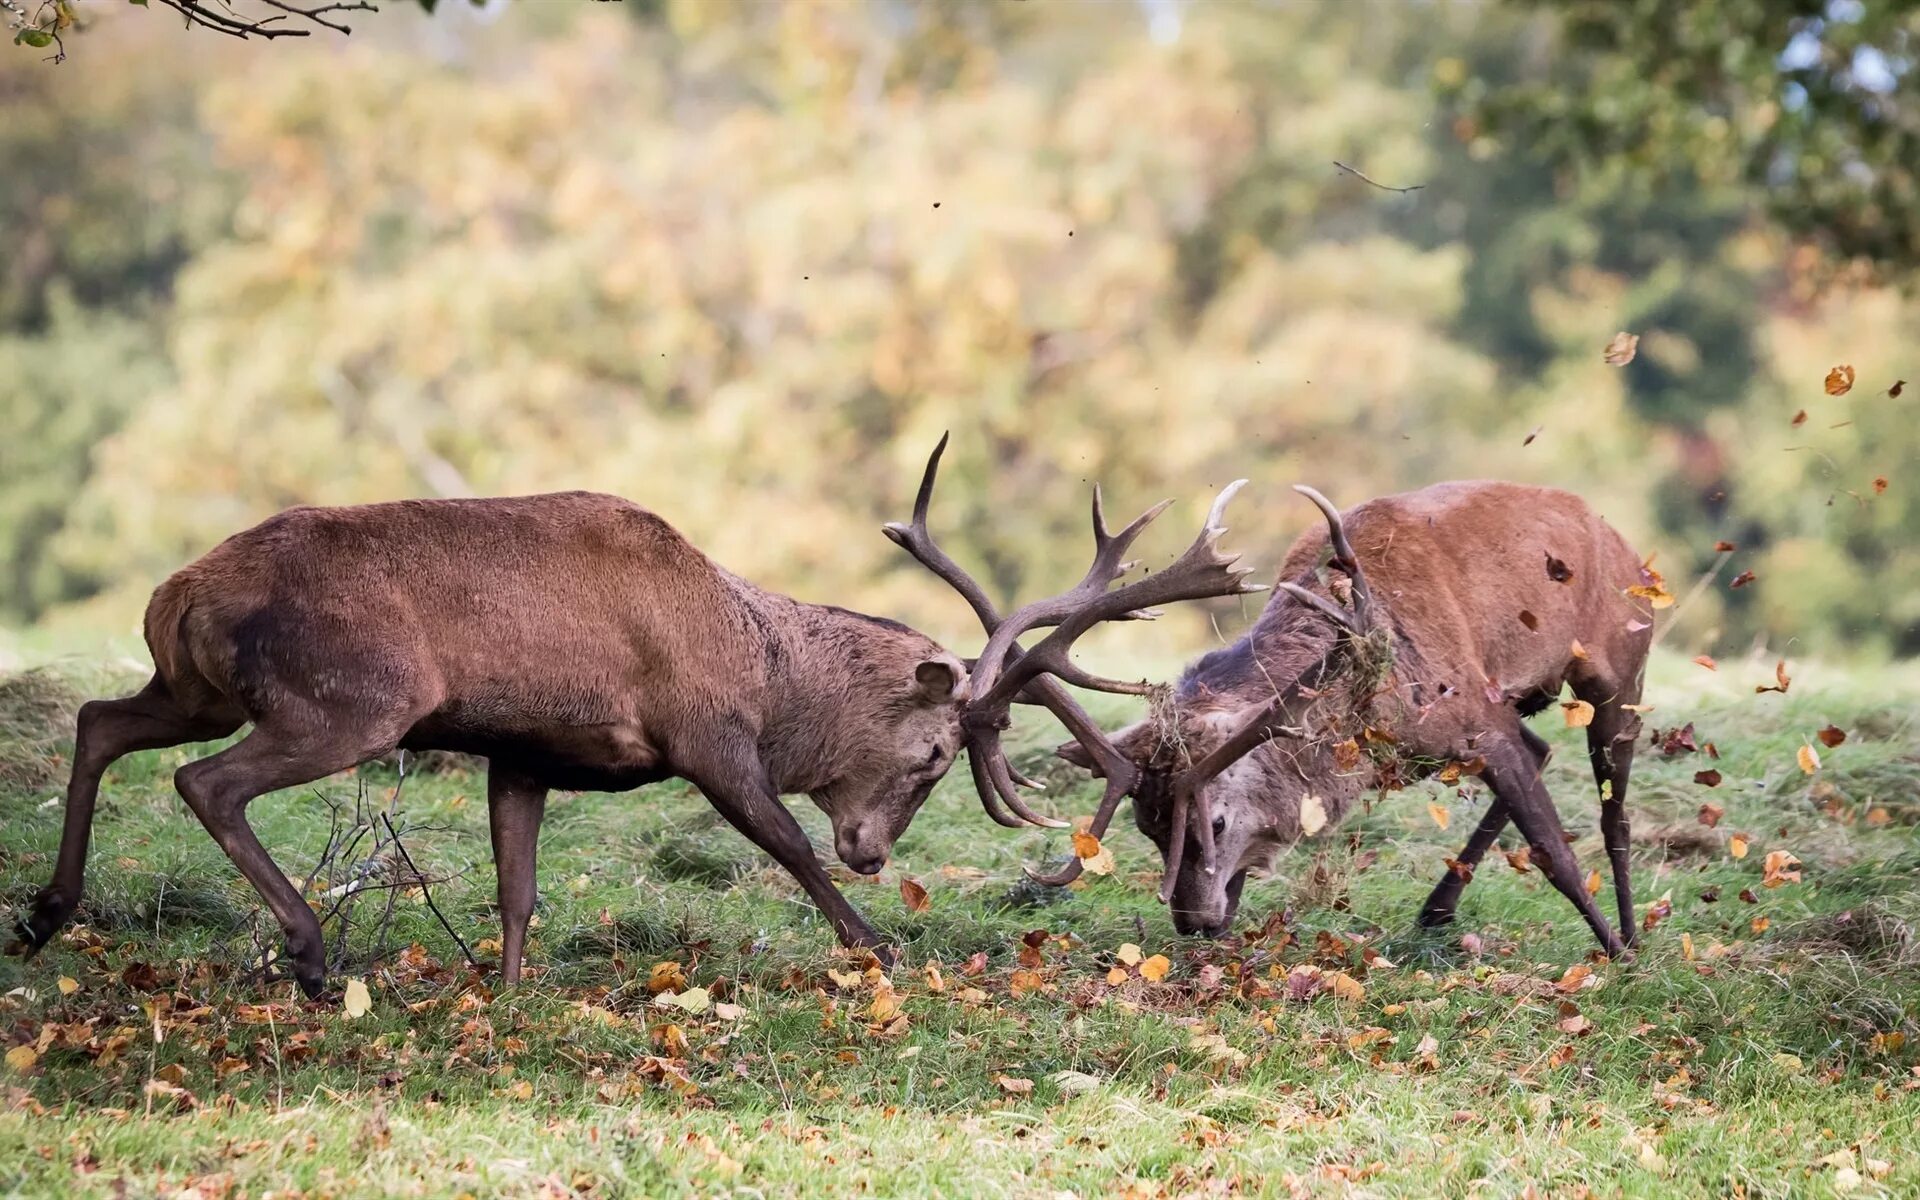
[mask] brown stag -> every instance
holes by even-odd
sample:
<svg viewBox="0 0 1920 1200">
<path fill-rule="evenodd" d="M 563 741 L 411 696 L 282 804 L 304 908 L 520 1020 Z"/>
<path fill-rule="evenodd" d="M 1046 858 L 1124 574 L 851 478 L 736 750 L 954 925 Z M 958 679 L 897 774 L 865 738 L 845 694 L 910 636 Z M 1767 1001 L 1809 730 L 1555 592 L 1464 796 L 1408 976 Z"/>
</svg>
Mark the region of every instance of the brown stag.
<svg viewBox="0 0 1920 1200">
<path fill-rule="evenodd" d="M 1279 851 L 1345 814 L 1362 793 L 1432 775 L 1479 774 L 1494 795 L 1490 809 L 1420 911 L 1424 927 L 1448 923 L 1473 867 L 1511 819 L 1531 846 L 1531 859 L 1580 911 L 1607 952 L 1621 955 L 1634 941 L 1625 796 L 1639 724 L 1636 711 L 1649 644 L 1653 577 L 1614 530 L 1566 491 L 1496 482 L 1458 482 L 1374 500 L 1342 513 L 1311 488 L 1298 488 L 1322 510 L 1328 529 L 1300 537 L 1283 562 L 1274 596 L 1244 637 L 1193 662 L 1156 713 L 1110 737 L 1078 727 L 1059 754 L 1107 781 L 1089 831 L 1103 835 L 1123 798 L 1133 795 L 1136 823 L 1161 849 L 1166 869 L 1162 892 L 1180 932 L 1219 936 L 1230 926 L 1249 871 L 1269 869 Z M 1588 892 L 1541 774 L 1549 748 L 1522 720 L 1553 703 L 1565 685 L 1591 711 L 1588 738 L 1620 917 L 1617 935 Z M 1072 669 L 1066 651 L 1085 626 L 1069 598 L 1046 616 L 1060 626 L 1023 658 L 1014 659 L 1015 620 L 1002 625 L 973 670 L 976 682 L 1013 662 L 1021 677 Z M 1075 861 L 1042 881 L 1064 884 L 1081 869 Z M 935 572 L 963 587 L 956 568 Z"/>
<path fill-rule="evenodd" d="M 19 925 L 21 953 L 38 951 L 79 906 L 96 797 L 105 768 L 127 753 L 223 738 L 252 723 L 239 742 L 177 770 L 176 789 L 279 920 L 295 980 L 311 996 L 324 988 L 323 938 L 315 914 L 254 835 L 244 813 L 257 796 L 322 778 L 403 747 L 485 755 L 506 982 L 516 982 L 535 894 L 535 844 L 550 789 L 625 790 L 674 777 L 690 780 L 732 824 L 794 874 L 846 944 L 878 946 L 879 936 L 836 889 L 780 795 L 805 792 L 831 819 L 838 856 L 857 873 L 874 874 L 971 732 L 969 695 L 999 695 L 992 675 L 975 688 L 965 662 L 906 625 L 772 594 L 720 568 L 656 515 L 616 496 L 568 493 L 514 498 L 422 501 L 289 510 L 227 540 L 157 588 L 144 621 L 155 674 L 136 696 L 82 705 L 55 874 Z M 1214 596 L 1239 585 L 1239 576 L 1195 567 L 1151 592 L 1152 603 Z M 1058 685 L 1042 680 L 1030 695 L 1091 737 L 1098 729 Z M 1002 824 L 1042 823 L 1005 782 L 1009 805 L 986 804 Z M 1199 564 L 1213 561 L 1218 510 L 1189 554 Z M 975 761 L 976 778 L 992 789 L 994 773 Z M 1112 541 L 1121 550 L 1145 519 Z"/>
</svg>

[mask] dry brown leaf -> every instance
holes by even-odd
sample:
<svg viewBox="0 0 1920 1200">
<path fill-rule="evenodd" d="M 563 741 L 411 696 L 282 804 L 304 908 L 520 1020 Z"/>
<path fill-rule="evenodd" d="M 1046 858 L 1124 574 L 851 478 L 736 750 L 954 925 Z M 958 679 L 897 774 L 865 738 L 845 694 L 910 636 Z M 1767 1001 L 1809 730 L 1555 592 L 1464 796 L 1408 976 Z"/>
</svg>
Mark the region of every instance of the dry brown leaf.
<svg viewBox="0 0 1920 1200">
<path fill-rule="evenodd" d="M 1826 376 L 1824 386 L 1826 393 L 1831 396 L 1845 395 L 1853 387 L 1856 376 L 1854 366 L 1843 364 L 1832 368 Z"/>
<path fill-rule="evenodd" d="M 1031 1079 L 1015 1077 L 1004 1074 L 996 1075 L 996 1082 L 1003 1091 L 1010 1095 L 1027 1095 L 1033 1092 L 1035 1085 Z"/>
<path fill-rule="evenodd" d="M 1707 787 L 1717 787 L 1722 781 L 1722 774 L 1716 769 L 1707 769 L 1695 773 L 1694 782 Z"/>
<path fill-rule="evenodd" d="M 1586 882 L 1586 889 L 1590 896 L 1597 896 L 1602 886 L 1602 875 L 1596 870 L 1591 871 Z"/>
<path fill-rule="evenodd" d="M 1888 389 L 1886 394 L 1890 398 L 1898 398 L 1902 394 L 1906 381 L 1903 379 L 1897 379 Z"/>
<path fill-rule="evenodd" d="M 1765 932 L 1770 926 L 1770 917 L 1760 916 L 1752 919 L 1750 926 L 1751 931 L 1755 934 L 1760 934 Z"/>
<path fill-rule="evenodd" d="M 1764 865 L 1763 885 L 1768 888 L 1776 888 L 1788 883 L 1796 883 L 1801 881 L 1800 860 L 1790 852 L 1782 850 L 1768 852 Z"/>
<path fill-rule="evenodd" d="M 682 966 L 676 962 L 667 961 L 655 963 L 650 969 L 647 984 L 648 990 L 653 993 L 657 993 L 669 991 L 676 992 L 685 987 L 687 981 Z"/>
<path fill-rule="evenodd" d="M 1439 829 L 1446 830 L 1450 822 L 1450 812 L 1446 807 L 1435 802 L 1429 802 L 1427 808 L 1431 819 Z"/>
<path fill-rule="evenodd" d="M 1796 428 L 1804 424 L 1808 417 L 1807 411 L 1803 409 L 1796 412 L 1790 421 L 1790 425 Z"/>
<path fill-rule="evenodd" d="M 1717 662 L 1710 656 L 1703 654 L 1692 657 L 1691 661 L 1711 671 L 1717 671 Z"/>
<path fill-rule="evenodd" d="M 1517 849 L 1504 851 L 1505 856 L 1512 869 L 1518 873 L 1527 873 L 1530 869 L 1530 847 L 1522 846 Z"/>
<path fill-rule="evenodd" d="M 910 877 L 902 877 L 899 885 L 899 889 L 902 900 L 909 910 L 915 912 L 924 912 L 928 910 L 930 902 L 927 890 L 918 880 Z"/>
<path fill-rule="evenodd" d="M 1594 706 L 1586 701 L 1577 699 L 1564 702 L 1562 704 L 1566 726 L 1570 728 L 1583 728 L 1591 725 L 1595 714 Z"/>
<path fill-rule="evenodd" d="M 1593 974 L 1592 966 L 1584 963 L 1576 963 L 1568 968 L 1555 986 L 1563 993 L 1572 994 L 1591 984 L 1587 982 Z"/>
<path fill-rule="evenodd" d="M 1716 541 L 1715 548 L 1715 552 L 1725 553 L 1732 552 L 1737 549 L 1736 543 L 1725 540 Z"/>
<path fill-rule="evenodd" d="M 1723 807 L 1710 803 L 1705 803 L 1700 806 L 1698 814 L 1699 823 L 1709 828 L 1716 827 L 1726 812 Z"/>
<path fill-rule="evenodd" d="M 1889 488 L 1889 480 L 1884 476 L 1877 476 L 1872 481 L 1872 489 L 1877 494 L 1882 494 Z"/>
<path fill-rule="evenodd" d="M 1522 609 L 1518 615 L 1519 621 L 1531 631 L 1537 631 L 1539 626 L 1538 618 L 1529 610 Z"/>
<path fill-rule="evenodd" d="M 1847 734 L 1836 726 L 1830 725 L 1819 731 L 1816 735 L 1822 744 L 1831 749 L 1840 745 L 1847 740 Z"/>
<path fill-rule="evenodd" d="M 1090 832 L 1075 832 L 1072 836 L 1073 852 L 1075 857 L 1084 861 L 1095 858 L 1101 853 L 1102 847 L 1098 838 Z"/>
<path fill-rule="evenodd" d="M 1729 588 L 1738 590 L 1754 582 L 1756 577 L 1754 571 L 1749 569 L 1741 572 L 1730 581 Z"/>
<path fill-rule="evenodd" d="M 1784 658 L 1776 663 L 1775 678 L 1777 682 L 1773 685 L 1767 685 L 1755 686 L 1756 695 L 1769 692 L 1787 693 L 1791 684 L 1791 679 L 1786 670 Z"/>
<path fill-rule="evenodd" d="M 1335 971 L 1325 977 L 1326 986 L 1338 999 L 1354 1002 L 1362 1001 L 1365 996 L 1365 987 L 1361 982 L 1344 972 Z"/>
<path fill-rule="evenodd" d="M 1608 342 L 1603 352 L 1603 361 L 1608 365 L 1619 367 L 1629 364 L 1635 357 L 1639 340 L 1638 335 L 1623 331 L 1615 334 Z"/>
</svg>

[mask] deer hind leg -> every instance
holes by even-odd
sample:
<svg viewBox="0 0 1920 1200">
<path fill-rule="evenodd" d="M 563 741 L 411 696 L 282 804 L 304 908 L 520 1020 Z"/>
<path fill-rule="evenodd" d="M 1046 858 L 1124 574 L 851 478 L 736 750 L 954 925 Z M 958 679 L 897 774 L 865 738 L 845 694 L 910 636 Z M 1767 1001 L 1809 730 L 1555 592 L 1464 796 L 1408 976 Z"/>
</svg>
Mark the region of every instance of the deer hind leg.
<svg viewBox="0 0 1920 1200">
<path fill-rule="evenodd" d="M 392 750 L 410 721 L 328 711 L 296 722 L 280 715 L 261 721 L 249 735 L 225 751 L 184 765 L 175 775 L 175 787 L 215 840 L 272 911 L 285 935 L 287 956 L 297 983 L 309 998 L 319 997 L 325 984 L 324 944 L 318 920 L 308 903 L 272 859 L 245 818 L 247 804 L 266 793 L 317 780 Z"/>
<path fill-rule="evenodd" d="M 226 737 L 241 725 L 245 717 L 237 711 L 190 714 L 176 702 L 165 682 L 157 674 L 135 695 L 121 699 L 89 701 L 78 709 L 72 768 L 66 794 L 63 828 L 53 879 L 36 896 L 29 914 L 18 921 L 16 950 L 26 958 L 37 952 L 72 915 L 83 896 L 85 864 L 99 788 L 105 769 L 128 753 Z"/>
<path fill-rule="evenodd" d="M 1421 908 L 1417 921 L 1422 928 L 1437 928 L 1452 922 L 1467 876 L 1450 867 Z M 1495 795 L 1489 808 L 1456 860 L 1471 872 L 1511 820 L 1505 802 Z M 1550 755 L 1550 746 L 1527 726 L 1522 723 L 1519 734 L 1542 769 Z"/>
<path fill-rule="evenodd" d="M 505 984 L 514 985 L 520 981 L 525 940 L 537 893 L 536 880 L 537 841 L 549 788 L 529 777 L 495 762 L 489 764 L 488 793 L 490 829 L 496 865 L 498 897 L 502 923 L 502 973 Z"/>
<path fill-rule="evenodd" d="M 1587 890 L 1551 797 L 1541 778 L 1540 764 L 1516 732 L 1488 749 L 1485 779 L 1499 801 L 1504 801 L 1513 820 L 1531 847 L 1533 861 L 1553 885 L 1578 909 L 1610 956 L 1621 957 L 1627 947 L 1612 929 Z"/>
<path fill-rule="evenodd" d="M 1595 715 L 1588 728 L 1589 757 L 1601 798 L 1600 822 L 1613 877 L 1622 935 L 1630 948 L 1638 941 L 1630 875 L 1630 823 L 1625 804 L 1627 787 L 1640 726 L 1638 716 L 1621 705 L 1638 702 L 1638 685 L 1628 692 L 1611 690 L 1596 695 L 1593 689 L 1581 697 L 1594 705 Z M 1576 686 L 1577 696 L 1584 689 Z"/>
</svg>

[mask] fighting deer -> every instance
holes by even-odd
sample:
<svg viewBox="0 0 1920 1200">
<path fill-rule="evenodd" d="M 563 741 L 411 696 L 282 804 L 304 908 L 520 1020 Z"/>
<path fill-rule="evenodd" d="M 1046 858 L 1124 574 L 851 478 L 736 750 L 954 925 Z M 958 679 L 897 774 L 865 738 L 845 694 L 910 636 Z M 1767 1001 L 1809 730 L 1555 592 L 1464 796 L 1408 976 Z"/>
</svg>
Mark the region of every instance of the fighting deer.
<svg viewBox="0 0 1920 1200">
<path fill-rule="evenodd" d="M 804 792 L 830 817 L 838 857 L 857 873 L 872 875 L 955 758 L 974 687 L 965 662 L 906 625 L 767 592 L 717 566 L 657 515 L 618 497 L 577 492 L 514 498 L 418 501 L 288 510 L 222 543 L 156 589 L 144 621 L 155 674 L 137 695 L 82 705 L 55 875 L 19 923 L 19 952 L 37 952 L 79 906 L 96 797 L 106 767 L 130 752 L 221 739 L 252 723 L 239 742 L 176 771 L 176 790 L 279 920 L 295 982 L 311 997 L 325 988 L 322 934 L 313 910 L 261 845 L 244 815 L 250 801 L 406 748 L 463 751 L 488 759 L 488 809 L 497 875 L 504 979 L 517 983 L 535 892 L 535 846 L 550 789 L 623 791 L 677 776 L 694 784 L 729 822 L 794 875 L 846 945 L 881 947 L 879 936 L 837 890 L 780 795 Z M 1219 594 L 1238 578 L 1192 570 L 1181 585 L 1155 590 L 1156 603 Z M 1098 730 L 1062 689 L 1046 680 L 1029 695 L 1090 737 Z M 1046 823 L 1014 795 L 1013 812 L 987 805 L 1002 823 Z M 1189 556 L 1207 560 L 1218 537 L 1216 508 Z M 991 675 L 978 690 L 997 695 Z"/>
<path fill-rule="evenodd" d="M 1511 820 L 1530 845 L 1530 859 L 1579 910 L 1608 954 L 1621 955 L 1635 942 L 1625 797 L 1639 723 L 1635 712 L 1649 647 L 1651 576 L 1620 536 L 1577 498 L 1562 491 L 1497 482 L 1460 482 L 1373 500 L 1343 514 L 1312 488 L 1297 488 L 1321 510 L 1327 527 L 1299 538 L 1283 561 L 1273 597 L 1244 637 L 1193 662 L 1154 714 L 1110 737 L 1081 725 L 1056 753 L 1106 781 L 1088 831 L 1103 836 L 1124 797 L 1133 796 L 1136 824 L 1163 852 L 1162 894 L 1179 932 L 1220 936 L 1231 924 L 1249 871 L 1269 869 L 1280 850 L 1347 813 L 1361 793 L 1433 775 L 1479 774 L 1494 795 L 1488 812 L 1424 904 L 1418 921 L 1427 928 L 1449 923 L 1471 870 Z M 1541 776 L 1549 746 L 1522 721 L 1554 702 L 1565 684 L 1591 711 L 1588 740 L 1621 924 L 1616 934 L 1589 894 Z M 973 679 L 1069 672 L 1068 647 L 1083 628 L 1073 597 L 1034 619 L 1004 621 L 973 668 Z M 1033 652 L 1018 658 L 1012 639 L 1042 622 L 1059 625 Z M 927 564 L 964 593 L 969 584 L 951 564 Z M 1040 881 L 1064 885 L 1082 870 L 1077 860 Z"/>
</svg>

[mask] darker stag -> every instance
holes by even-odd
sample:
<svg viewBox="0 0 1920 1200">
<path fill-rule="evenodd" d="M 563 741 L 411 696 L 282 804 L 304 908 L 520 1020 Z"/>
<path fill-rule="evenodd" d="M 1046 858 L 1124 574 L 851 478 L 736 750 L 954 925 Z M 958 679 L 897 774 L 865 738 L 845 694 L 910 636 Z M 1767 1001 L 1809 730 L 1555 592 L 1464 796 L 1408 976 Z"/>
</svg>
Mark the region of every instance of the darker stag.
<svg viewBox="0 0 1920 1200">
<path fill-rule="evenodd" d="M 1300 488 L 1323 512 L 1328 528 L 1296 541 L 1278 574 L 1278 591 L 1245 637 L 1192 663 L 1160 711 L 1109 739 L 1078 728 L 1060 755 L 1107 780 L 1089 831 L 1104 834 L 1123 796 L 1134 796 L 1136 823 L 1162 850 L 1166 870 L 1162 893 L 1181 932 L 1219 936 L 1233 920 L 1248 871 L 1269 869 L 1279 851 L 1345 814 L 1362 793 L 1427 777 L 1479 773 L 1494 795 L 1487 813 L 1420 912 L 1424 927 L 1448 923 L 1474 866 L 1511 819 L 1531 847 L 1530 858 L 1581 912 L 1608 954 L 1623 954 L 1635 940 L 1625 796 L 1639 722 L 1635 714 L 1649 645 L 1651 576 L 1619 535 L 1577 498 L 1562 491 L 1494 482 L 1462 482 L 1371 501 L 1342 514 L 1311 488 Z M 1621 922 L 1616 934 L 1589 894 L 1541 776 L 1549 748 L 1522 720 L 1553 703 L 1565 685 L 1592 712 L 1587 735 Z M 1078 862 L 1043 881 L 1065 883 L 1078 874 Z"/>
<path fill-rule="evenodd" d="M 260 844 L 244 814 L 258 795 L 312 781 L 401 748 L 457 750 L 486 757 L 506 982 L 517 982 L 535 893 L 535 841 L 550 789 L 626 790 L 677 776 L 695 784 L 727 820 L 795 875 L 846 945 L 878 946 L 881 939 L 836 889 L 780 795 L 805 792 L 831 819 L 838 856 L 855 871 L 872 875 L 958 753 L 971 685 L 965 662 L 905 625 L 769 593 L 721 569 L 657 516 L 615 496 L 572 493 L 504 499 L 419 501 L 287 511 L 226 541 L 157 588 L 144 621 L 156 673 L 138 695 L 82 705 L 55 876 L 20 922 L 20 951 L 34 953 L 78 907 L 96 797 L 105 768 L 127 753 L 226 737 L 250 721 L 253 729 L 234 745 L 178 769 L 176 789 L 280 921 L 295 981 L 311 996 L 325 987 L 321 931 L 313 911 Z M 1072 728 L 1094 728 L 1062 689 L 1039 694 Z"/>
</svg>

